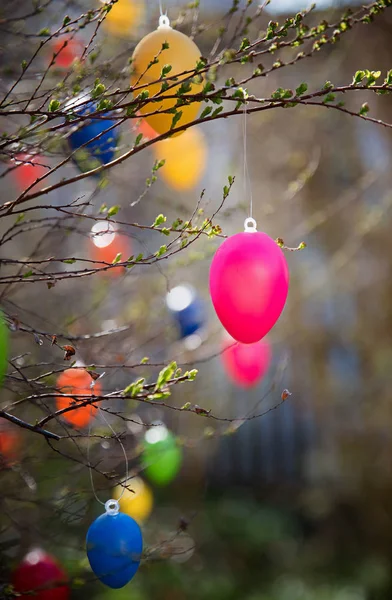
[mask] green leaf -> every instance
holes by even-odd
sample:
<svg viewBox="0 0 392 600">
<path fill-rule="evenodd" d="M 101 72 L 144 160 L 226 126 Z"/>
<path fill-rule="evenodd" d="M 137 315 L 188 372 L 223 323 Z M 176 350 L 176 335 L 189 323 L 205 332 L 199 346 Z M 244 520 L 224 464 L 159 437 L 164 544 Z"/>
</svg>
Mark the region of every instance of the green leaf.
<svg viewBox="0 0 392 600">
<path fill-rule="evenodd" d="M 197 72 L 203 69 L 208 63 L 207 59 L 201 57 L 197 63 L 195 69 Z"/>
<path fill-rule="evenodd" d="M 162 256 L 167 251 L 167 247 L 166 245 L 162 245 L 159 250 L 155 253 L 155 256 L 158 257 Z"/>
<path fill-rule="evenodd" d="M 96 99 L 106 91 L 106 86 L 98 80 L 98 82 L 96 81 L 93 89 L 91 95 L 93 99 Z"/>
<path fill-rule="evenodd" d="M 186 80 L 181 84 L 176 93 L 177 96 L 181 96 L 190 92 L 192 87 L 192 83 L 190 80 Z"/>
<path fill-rule="evenodd" d="M 107 212 L 107 216 L 110 217 L 114 216 L 119 212 L 120 208 L 120 206 L 119 205 L 115 205 L 111 207 L 110 207 Z"/>
<path fill-rule="evenodd" d="M 140 378 L 126 387 L 123 392 L 124 397 L 125 396 L 129 396 L 134 397 L 138 395 L 143 389 L 145 382 L 145 378 Z"/>
<path fill-rule="evenodd" d="M 38 35 L 42 37 L 45 37 L 50 35 L 50 29 L 48 28 L 44 28 L 39 31 Z"/>
<path fill-rule="evenodd" d="M 213 118 L 217 116 L 217 115 L 223 111 L 224 107 L 222 106 L 219 107 L 213 111 L 212 115 L 210 116 Z"/>
<path fill-rule="evenodd" d="M 170 397 L 171 393 L 170 390 L 167 390 L 163 392 L 156 392 L 152 394 L 149 394 L 148 397 L 149 400 L 163 400 L 169 397 Z"/>
<path fill-rule="evenodd" d="M 23 278 L 27 278 L 33 275 L 33 271 L 31 270 L 27 271 L 24 275 L 23 273 Z"/>
<path fill-rule="evenodd" d="M 168 365 L 163 368 L 158 375 L 155 387 L 154 392 L 160 391 L 167 383 L 172 378 L 174 374 L 177 369 L 177 363 L 174 361 Z"/>
<path fill-rule="evenodd" d="M 112 264 L 116 264 L 120 262 L 122 257 L 122 253 L 118 253 L 112 262 Z"/>
<path fill-rule="evenodd" d="M 362 70 L 360 70 L 356 72 L 353 78 L 353 82 L 351 83 L 354 85 L 361 83 L 362 81 L 365 77 L 365 72 Z"/>
<path fill-rule="evenodd" d="M 296 96 L 300 96 L 306 92 L 308 88 L 308 87 L 307 83 L 303 82 L 296 88 Z"/>
<path fill-rule="evenodd" d="M 187 377 L 189 381 L 194 381 L 198 372 L 197 368 L 192 370 L 188 371 L 184 373 L 184 377 Z"/>
<path fill-rule="evenodd" d="M 389 70 L 387 73 L 387 75 L 384 81 L 384 85 L 385 84 L 389 86 L 392 85 L 392 70 Z"/>
<path fill-rule="evenodd" d="M 140 364 L 145 364 L 150 360 L 149 357 L 143 357 L 140 362 Z"/>
<path fill-rule="evenodd" d="M 213 83 L 209 81 L 207 81 L 203 88 L 202 92 L 203 94 L 207 94 L 208 92 L 216 90 L 215 89 L 215 87 Z"/>
<path fill-rule="evenodd" d="M 73 258 L 71 259 L 64 259 L 62 262 L 66 264 L 74 264 L 76 261 L 77 260 Z"/>
<path fill-rule="evenodd" d="M 167 65 L 164 65 L 161 71 L 161 73 L 160 77 L 162 78 L 166 77 L 167 74 L 172 70 L 172 66 L 169 64 L 165 64 Z"/>
<path fill-rule="evenodd" d="M 206 106 L 201 113 L 199 118 L 202 119 L 208 116 L 212 111 L 213 110 L 211 106 Z"/>
<path fill-rule="evenodd" d="M 328 93 L 323 100 L 323 103 L 328 103 L 334 101 L 336 97 L 335 94 L 331 93 Z"/>
<path fill-rule="evenodd" d="M 152 226 L 155 227 L 156 227 L 166 222 L 167 218 L 163 214 L 159 214 L 156 218 Z"/>
<path fill-rule="evenodd" d="M 170 125 L 170 130 L 174 129 L 177 123 L 178 123 L 182 116 L 183 112 L 181 111 L 177 111 L 174 116 L 172 120 L 171 127 Z"/>
<path fill-rule="evenodd" d="M 244 50 L 250 46 L 250 42 L 248 38 L 247 39 L 246 37 L 242 39 L 241 44 L 239 50 L 240 52 Z"/>
<path fill-rule="evenodd" d="M 110 110 L 113 106 L 113 102 L 109 99 L 105 98 L 101 98 L 103 99 L 100 99 L 97 105 L 97 110 L 99 111 L 106 110 Z"/>
<path fill-rule="evenodd" d="M 141 133 L 139 133 L 136 138 L 135 140 L 134 147 L 137 147 L 140 143 L 143 138 L 143 134 Z"/>
<path fill-rule="evenodd" d="M 367 114 L 370 111 L 369 106 L 367 102 L 366 102 L 364 103 L 363 103 L 359 112 L 359 115 L 363 116 Z"/>
<path fill-rule="evenodd" d="M 63 25 L 61 26 L 65 27 L 66 26 L 70 23 L 71 19 L 68 15 L 66 15 L 63 20 Z"/>
<path fill-rule="evenodd" d="M 163 167 L 166 161 L 163 159 L 159 160 L 156 160 L 152 169 L 153 172 L 157 172 L 159 169 Z"/>
</svg>

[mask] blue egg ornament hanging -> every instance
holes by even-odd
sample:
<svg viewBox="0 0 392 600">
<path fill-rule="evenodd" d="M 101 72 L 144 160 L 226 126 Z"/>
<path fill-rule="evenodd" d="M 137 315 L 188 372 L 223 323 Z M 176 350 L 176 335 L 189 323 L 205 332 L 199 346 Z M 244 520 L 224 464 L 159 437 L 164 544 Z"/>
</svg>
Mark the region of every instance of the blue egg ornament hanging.
<svg viewBox="0 0 392 600">
<path fill-rule="evenodd" d="M 183 339 L 196 333 L 205 325 L 206 319 L 205 308 L 203 303 L 193 287 L 187 284 L 182 284 L 171 289 L 166 296 L 166 304 L 176 323 L 179 331 L 179 337 Z"/>
<path fill-rule="evenodd" d="M 113 119 L 113 111 L 110 113 L 105 113 L 98 118 L 84 119 L 78 122 L 74 129 L 68 138 L 68 144 L 70 149 L 73 153 L 72 159 L 78 167 L 81 172 L 86 172 L 109 163 L 114 159 L 120 135 L 117 121 Z M 97 105 L 93 100 L 86 103 L 84 99 L 80 99 L 69 103 L 68 108 L 76 115 L 85 117 L 97 111 Z M 79 106 L 82 101 L 83 105 Z"/>
<path fill-rule="evenodd" d="M 102 583 L 111 588 L 116 589 L 124 587 L 133 578 L 137 571 L 140 563 L 143 546 L 143 541 L 140 527 L 134 519 L 119 511 L 119 501 L 111 499 L 105 503 L 105 513 L 101 515 L 91 524 L 86 537 L 87 554 L 90 565 L 94 573 Z"/>
</svg>

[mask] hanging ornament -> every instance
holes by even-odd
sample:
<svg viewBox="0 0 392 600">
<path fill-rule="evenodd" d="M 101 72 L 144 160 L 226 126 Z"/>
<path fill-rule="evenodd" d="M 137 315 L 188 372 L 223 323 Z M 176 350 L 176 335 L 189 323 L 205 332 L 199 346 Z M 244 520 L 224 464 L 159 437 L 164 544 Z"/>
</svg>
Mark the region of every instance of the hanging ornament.
<svg viewBox="0 0 392 600">
<path fill-rule="evenodd" d="M 113 4 L 106 16 L 103 23 L 105 29 L 112 35 L 120 37 L 129 37 L 133 29 L 137 28 L 143 20 L 145 16 L 145 4 L 140 0 L 119 0 L 114 4 Z"/>
<path fill-rule="evenodd" d="M 118 232 L 113 224 L 107 221 L 100 221 L 95 223 L 91 230 L 91 240 L 89 248 L 90 259 L 101 262 L 102 266 L 108 266 L 104 263 L 112 263 L 119 253 L 121 256 L 121 261 L 125 261 L 131 256 L 131 245 L 128 237 Z M 118 267 L 104 270 L 101 274 L 114 276 L 123 274 L 125 271 L 125 267 Z M 91 267 L 96 268 L 101 266 L 96 264 Z"/>
<path fill-rule="evenodd" d="M 153 494 L 149 486 L 139 477 L 133 477 L 126 482 L 127 488 L 125 488 L 121 485 L 117 486 L 114 491 L 113 496 L 119 502 L 120 510 L 127 515 L 131 517 L 141 525 L 150 515 L 153 507 Z"/>
<path fill-rule="evenodd" d="M 21 444 L 21 440 L 19 431 L 17 427 L 12 425 L 4 419 L 0 419 L 0 467 L 9 466 L 17 462 L 19 459 Z"/>
<path fill-rule="evenodd" d="M 169 484 L 177 475 L 180 469 L 182 461 L 182 450 L 177 444 L 175 437 L 164 425 L 160 424 L 147 430 L 143 444 L 144 448 L 141 458 L 142 467 L 147 478 L 156 485 L 163 486 Z"/>
<path fill-rule="evenodd" d="M 202 131 L 196 127 L 185 130 L 181 136 L 175 136 L 155 143 L 152 148 L 157 160 L 165 159 L 165 164 L 159 169 L 159 173 L 169 186 L 176 190 L 181 191 L 192 189 L 200 180 L 204 173 L 207 160 L 207 147 L 205 137 Z"/>
<path fill-rule="evenodd" d="M 140 120 L 137 127 L 138 131 L 138 133 L 142 134 L 144 139 L 149 140 L 155 139 L 158 135 L 152 128 L 145 120 L 146 119 L 140 119 Z"/>
<path fill-rule="evenodd" d="M 104 113 L 105 117 L 101 114 L 98 118 L 87 119 L 78 122 L 73 131 L 68 138 L 68 143 L 71 151 L 76 153 L 71 158 L 79 168 L 81 172 L 85 172 L 109 163 L 114 159 L 119 139 L 119 128 L 116 121 L 110 117 L 110 113 Z M 76 114 L 85 117 L 93 113 L 97 110 L 97 105 L 93 100 L 81 106 L 78 105 L 86 99 L 83 97 L 69 103 L 67 108 Z"/>
<path fill-rule="evenodd" d="M 182 339 L 194 334 L 202 328 L 206 321 L 205 309 L 202 301 L 193 287 L 187 284 L 182 284 L 169 291 L 166 297 L 166 304 L 174 318 L 178 328 L 180 338 Z"/>
<path fill-rule="evenodd" d="M 8 333 L 9 331 L 2 312 L 0 309 L 0 387 L 2 383 L 7 370 L 8 346 Z"/>
<path fill-rule="evenodd" d="M 57 381 L 57 390 L 63 394 L 72 394 L 77 396 L 82 395 L 94 395 L 99 396 L 101 393 L 101 387 L 96 381 L 94 388 L 90 388 L 93 381 L 90 375 L 85 369 L 77 367 L 68 369 L 61 373 Z M 62 414 L 61 418 L 75 427 L 86 427 L 94 417 L 98 408 L 90 404 Z M 67 397 L 57 396 L 56 403 L 57 410 L 61 410 L 73 405 L 78 402 L 82 401 L 81 399 L 77 400 L 71 397 Z"/>
<path fill-rule="evenodd" d="M 12 577 L 12 583 L 16 592 L 26 599 L 33 598 L 36 600 L 67 600 L 70 596 L 70 591 L 68 585 L 68 578 L 66 574 L 54 558 L 40 549 L 32 549 L 25 557 L 16 569 Z"/>
<path fill-rule="evenodd" d="M 254 386 L 262 379 L 268 370 L 271 358 L 271 352 L 269 344 L 265 338 L 257 342 L 249 344 L 244 344 L 236 341 L 230 336 L 226 335 L 222 343 L 222 350 L 221 359 L 226 372 L 230 379 L 240 387 L 247 388 Z"/>
<path fill-rule="evenodd" d="M 247 344 L 261 340 L 272 328 L 281 314 L 287 298 L 289 282 L 289 273 L 287 263 L 282 251 L 275 241 L 266 234 L 257 231 L 255 219 L 245 219 L 245 231 L 232 236 L 224 241 L 215 254 L 210 269 L 210 291 L 213 304 L 218 317 L 227 331 L 235 340 Z"/>
<path fill-rule="evenodd" d="M 195 43 L 188 37 L 182 33 L 170 27 L 170 22 L 167 16 L 161 15 L 158 28 L 143 38 L 135 48 L 132 59 L 133 73 L 131 79 L 131 85 L 136 87 L 134 94 L 136 95 L 147 90 L 151 99 L 157 93 L 160 97 L 169 96 L 175 96 L 181 85 L 191 74 L 182 75 L 182 73 L 194 70 L 201 57 L 201 53 Z M 162 134 L 169 131 L 173 121 L 173 114 L 161 112 L 174 108 L 177 102 L 176 97 L 158 102 L 147 102 L 140 110 L 140 114 L 145 115 L 159 111 L 159 115 L 145 116 L 145 120 L 157 133 Z M 181 118 L 177 121 L 176 126 L 180 126 L 195 120 L 199 111 L 200 103 L 195 101 L 177 108 L 182 112 Z M 201 93 L 203 86 L 202 82 L 194 80 L 188 93 L 193 94 Z M 167 65 L 171 65 L 171 71 L 162 77 L 162 68 Z M 167 91 L 160 93 L 162 86 L 166 82 L 170 86 Z M 162 45 L 166 43 L 170 46 L 162 51 Z M 179 82 L 174 84 L 175 78 Z M 194 76 L 195 79 L 200 76 Z"/>
<path fill-rule="evenodd" d="M 82 42 L 71 37 L 67 37 L 61 36 L 60 38 L 55 40 L 51 48 L 52 52 L 51 61 L 53 54 L 57 54 L 54 63 L 55 67 L 63 69 L 68 69 L 73 63 L 76 58 L 78 58 L 78 55 L 82 53 L 83 47 Z"/>
<path fill-rule="evenodd" d="M 48 166 L 45 165 L 45 159 L 41 156 L 36 154 L 20 153 L 15 156 L 14 165 L 18 165 L 12 171 L 18 186 L 22 192 L 23 191 L 32 185 L 39 178 L 45 175 L 49 170 Z M 46 183 L 45 181 L 40 182 L 29 191 L 33 192 L 43 188 Z"/>
<path fill-rule="evenodd" d="M 91 568 L 100 581 L 109 587 L 116 589 L 123 587 L 133 578 L 139 567 L 143 545 L 142 534 L 139 526 L 133 518 L 119 511 L 119 504 L 117 500 L 111 499 L 104 504 L 106 512 L 98 517 L 89 528 L 86 539 L 87 553 Z"/>
</svg>

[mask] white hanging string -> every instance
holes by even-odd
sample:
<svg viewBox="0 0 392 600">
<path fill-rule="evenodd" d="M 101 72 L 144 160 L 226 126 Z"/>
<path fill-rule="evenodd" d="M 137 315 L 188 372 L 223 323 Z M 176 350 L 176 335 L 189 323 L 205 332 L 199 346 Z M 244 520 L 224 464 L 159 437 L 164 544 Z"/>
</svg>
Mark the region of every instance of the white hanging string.
<svg viewBox="0 0 392 600">
<path fill-rule="evenodd" d="M 249 218 L 253 218 L 253 197 L 248 166 L 247 147 L 247 104 L 245 99 L 244 109 L 243 110 L 244 114 L 243 123 L 243 169 L 244 185 L 244 189 L 245 197 L 247 197 L 249 187 Z"/>
<path fill-rule="evenodd" d="M 244 224 L 244 228 L 245 232 L 252 233 L 257 232 L 257 224 L 253 216 L 253 200 L 252 187 L 249 174 L 247 154 L 247 104 L 245 99 L 244 107 L 243 111 L 244 115 L 243 122 L 243 168 L 244 190 L 244 194 L 247 199 L 249 188 L 249 217 L 245 220 Z"/>
<path fill-rule="evenodd" d="M 92 489 L 95 499 L 108 510 L 108 503 L 112 503 L 115 501 L 111 500 L 106 502 L 101 501 L 98 496 L 95 489 L 92 470 L 90 460 L 90 451 L 91 429 L 91 419 L 89 424 L 88 431 L 88 435 L 87 456 L 90 479 Z M 129 463 L 125 448 L 121 440 L 109 422 L 106 418 L 102 410 L 98 406 L 98 412 L 100 416 L 105 423 L 109 428 L 119 443 L 123 453 L 125 461 L 125 482 L 127 482 L 129 478 Z M 121 499 L 125 491 L 125 486 L 122 486 L 122 490 L 117 502 Z M 90 412 L 92 412 L 92 408 L 90 406 Z"/>
</svg>

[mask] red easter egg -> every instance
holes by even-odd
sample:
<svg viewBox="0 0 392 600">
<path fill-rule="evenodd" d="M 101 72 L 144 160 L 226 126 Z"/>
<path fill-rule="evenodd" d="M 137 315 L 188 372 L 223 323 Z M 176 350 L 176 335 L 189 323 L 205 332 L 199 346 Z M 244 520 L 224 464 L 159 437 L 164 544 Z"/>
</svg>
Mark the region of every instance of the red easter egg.
<svg viewBox="0 0 392 600">
<path fill-rule="evenodd" d="M 13 573 L 12 582 L 16 592 L 20 593 L 23 598 L 33 598 L 36 600 L 69 600 L 70 592 L 67 582 L 68 578 L 66 574 L 54 558 L 39 549 L 32 549 L 25 557 Z"/>
<path fill-rule="evenodd" d="M 99 221 L 93 227 L 91 231 L 91 238 L 89 252 L 91 260 L 99 261 L 103 267 L 108 265 L 103 263 L 111 264 L 118 254 L 121 254 L 121 261 L 125 261 L 131 256 L 131 244 L 129 238 L 123 234 L 119 233 L 111 223 L 107 221 Z M 103 275 L 118 276 L 125 272 L 125 267 L 117 267 L 103 271 Z M 100 264 L 94 264 L 93 268 L 99 268 Z"/>
<path fill-rule="evenodd" d="M 0 468 L 3 466 L 8 466 L 14 464 L 18 460 L 20 452 L 21 442 L 20 435 L 17 427 L 13 427 L 10 425 L 1 423 L 0 428 Z M 4 419 L 0 420 L 4 422 Z"/>
<path fill-rule="evenodd" d="M 75 40 L 71 38 L 65 38 L 62 36 L 53 43 L 52 48 L 53 54 L 58 54 L 56 58 L 54 63 L 56 67 L 65 68 L 70 67 L 75 59 L 82 53 L 83 45 L 79 40 Z M 65 41 L 67 43 L 65 46 Z"/>
<path fill-rule="evenodd" d="M 289 271 L 283 252 L 273 239 L 266 234 L 250 229 L 232 236 L 224 241 L 215 254 L 210 269 L 210 291 L 213 304 L 218 317 L 229 334 L 237 341 L 248 344 L 261 340 L 272 328 L 281 314 L 287 298 L 289 281 Z"/>
<path fill-rule="evenodd" d="M 14 164 L 18 166 L 12 170 L 19 187 L 23 191 L 29 187 L 39 178 L 46 174 L 49 170 L 49 168 L 45 166 L 45 160 L 41 155 L 22 153 L 15 156 L 15 160 Z M 46 185 L 46 179 L 33 187 L 30 191 L 35 191 L 42 188 Z"/>
<path fill-rule="evenodd" d="M 93 380 L 84 368 L 70 368 L 61 373 L 57 381 L 57 389 L 63 394 L 86 395 L 91 395 L 94 389 L 94 395 L 101 395 L 101 390 L 99 383 L 95 383 L 93 390 L 90 386 Z M 76 427 L 86 427 L 94 417 L 97 410 L 97 407 L 90 404 L 62 414 L 61 418 Z M 57 410 L 61 410 L 73 405 L 76 401 L 71 397 L 57 396 L 56 403 Z"/>
<path fill-rule="evenodd" d="M 268 370 L 271 359 L 271 351 L 270 346 L 266 339 L 250 344 L 244 344 L 237 342 L 229 336 L 225 337 L 222 344 L 222 352 L 221 357 L 223 365 L 228 376 L 234 383 L 241 387 L 246 388 L 254 386 L 261 380 Z"/>
</svg>

